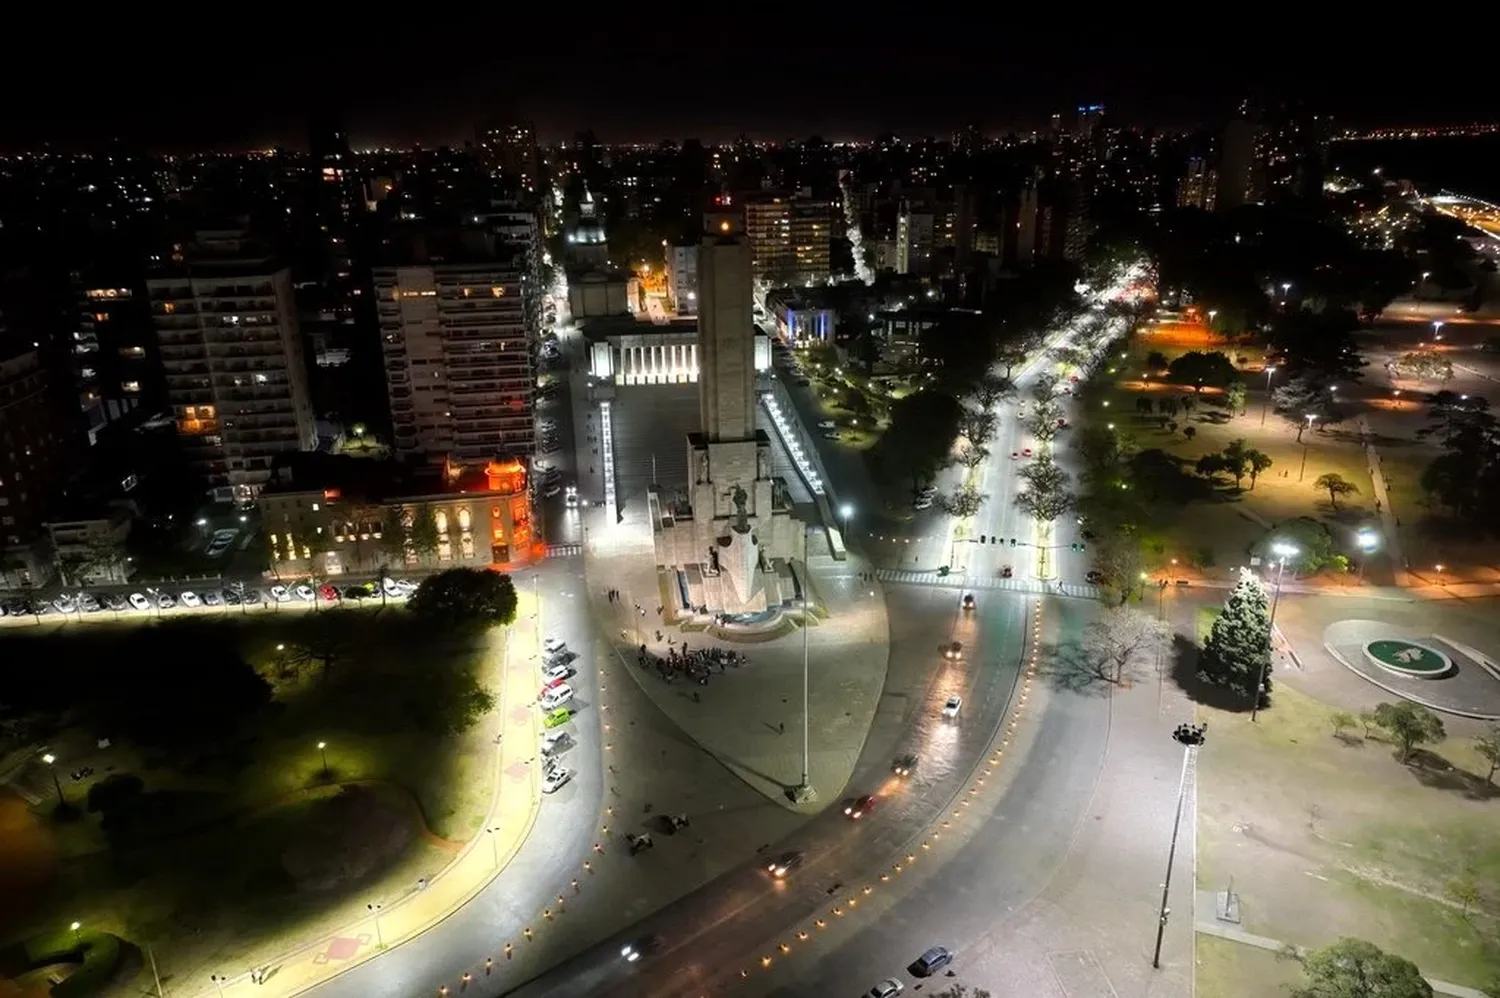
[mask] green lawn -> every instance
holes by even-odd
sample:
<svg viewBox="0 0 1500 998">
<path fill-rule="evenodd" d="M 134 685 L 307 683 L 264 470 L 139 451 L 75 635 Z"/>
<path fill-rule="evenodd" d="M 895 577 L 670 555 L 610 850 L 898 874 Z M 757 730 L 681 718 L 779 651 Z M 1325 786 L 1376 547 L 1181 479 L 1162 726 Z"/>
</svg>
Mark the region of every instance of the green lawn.
<svg viewBox="0 0 1500 998">
<path fill-rule="evenodd" d="M 127 831 L 107 835 L 99 814 L 85 813 L 76 821 L 55 820 L 50 797 L 38 807 L 56 835 L 60 858 L 52 891 L 17 929 L 32 932 L 76 919 L 156 948 L 164 970 L 196 971 L 195 961 L 242 968 L 273 956 L 291 942 L 349 922 L 372 898 L 393 900 L 445 866 L 461 843 L 479 832 L 490 801 L 493 727 L 481 722 L 457 733 L 446 728 L 463 710 L 458 694 L 474 681 L 495 689 L 504 656 L 504 632 L 439 631 L 394 608 L 122 626 L 106 625 L 0 637 L 0 656 L 11 662 L 48 662 L 83 690 L 97 683 L 112 694 L 83 697 L 68 726 L 47 739 L 69 769 L 91 765 L 94 776 L 65 786 L 70 802 L 84 806 L 90 785 L 126 774 L 139 779 L 141 796 L 129 812 Z M 154 728 L 135 738 L 111 724 L 110 695 L 167 700 L 193 737 L 158 738 Z M 214 685 L 196 686 L 204 670 L 234 670 L 246 663 L 270 685 L 270 702 L 237 722 Z M 94 740 L 108 729 L 113 744 L 99 749 Z"/>
<path fill-rule="evenodd" d="M 1394 747 L 1356 730 L 1340 741 L 1327 724 L 1330 708 L 1284 684 L 1277 685 L 1273 705 L 1253 723 L 1246 716 L 1199 708 L 1209 725 L 1209 739 L 1199 758 L 1198 884 L 1202 890 L 1220 890 L 1232 880 L 1242 899 L 1246 931 L 1310 947 L 1325 946 L 1343 935 L 1363 938 L 1416 962 L 1427 975 L 1475 987 L 1500 970 L 1500 954 L 1484 943 L 1500 937 L 1500 797 L 1470 794 L 1461 784 L 1431 785 L 1396 759 Z M 1469 739 L 1456 738 L 1433 747 L 1434 754 L 1459 769 L 1484 774 Z M 1451 898 L 1448 885 L 1464 871 L 1472 871 L 1481 899 L 1466 916 Z"/>
<path fill-rule="evenodd" d="M 1269 951 L 1200 933 L 1195 936 L 1196 993 L 1199 998 L 1285 998 L 1288 986 L 1303 981 L 1300 964 Z"/>
</svg>

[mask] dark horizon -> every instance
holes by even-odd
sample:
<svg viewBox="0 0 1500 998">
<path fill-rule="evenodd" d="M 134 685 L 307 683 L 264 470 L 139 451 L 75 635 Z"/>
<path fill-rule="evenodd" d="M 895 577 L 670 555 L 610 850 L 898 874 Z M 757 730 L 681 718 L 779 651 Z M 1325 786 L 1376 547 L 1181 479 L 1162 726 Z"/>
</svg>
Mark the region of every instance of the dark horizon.
<svg viewBox="0 0 1500 998">
<path fill-rule="evenodd" d="M 69 68 L 106 100 L 82 101 L 72 88 L 40 87 L 16 62 L 0 68 L 9 92 L 23 94 L 0 124 L 0 150 L 93 149 L 112 141 L 160 152 L 306 147 L 307 121 L 320 112 L 341 117 L 356 148 L 458 145 L 473 138 L 476 124 L 494 118 L 532 121 L 542 142 L 554 143 L 590 128 L 602 143 L 645 143 L 693 137 L 715 144 L 744 134 L 766 142 L 820 135 L 830 141 L 871 138 L 886 132 L 944 135 L 974 123 L 993 136 L 1045 126 L 1055 112 L 1066 122 L 1079 104 L 1103 103 L 1117 123 L 1147 127 L 1215 126 L 1251 93 L 1293 97 L 1344 126 L 1454 124 L 1495 119 L 1496 108 L 1485 92 L 1438 74 L 1380 74 L 1338 49 L 1303 58 L 1280 47 L 1267 51 L 1273 58 L 1227 62 L 1211 51 L 1184 55 L 1181 46 L 1079 40 L 1070 27 L 1065 46 L 1004 48 L 904 26 L 899 37 L 851 38 L 840 28 L 825 47 L 790 44 L 719 59 L 704 36 L 681 42 L 650 35 L 624 46 L 614 33 L 582 29 L 543 52 L 503 45 L 492 58 L 413 59 L 452 48 L 452 32 L 424 39 L 422 30 L 387 33 L 331 53 L 313 46 L 281 52 L 285 41 L 236 32 L 239 50 L 276 52 L 272 66 L 211 65 L 218 37 L 167 39 L 210 61 L 203 71 L 185 68 L 178 89 L 137 50 L 103 47 Z"/>
</svg>

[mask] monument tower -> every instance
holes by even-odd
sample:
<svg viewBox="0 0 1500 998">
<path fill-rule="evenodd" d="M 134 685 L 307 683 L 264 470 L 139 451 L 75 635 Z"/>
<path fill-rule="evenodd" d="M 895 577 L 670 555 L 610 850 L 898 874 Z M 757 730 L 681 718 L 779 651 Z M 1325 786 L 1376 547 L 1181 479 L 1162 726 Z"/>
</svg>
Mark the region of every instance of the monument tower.
<svg viewBox="0 0 1500 998">
<path fill-rule="evenodd" d="M 791 503 L 784 483 L 772 475 L 771 439 L 757 427 L 750 246 L 742 235 L 720 231 L 706 235 L 699 251 L 698 332 L 700 432 L 687 434 L 689 481 L 685 503 L 665 504 L 657 491 L 649 497 L 658 564 L 662 571 L 675 574 L 669 590 L 683 595 L 688 606 L 716 614 L 758 612 L 793 601 L 798 589 L 791 563 L 805 560 L 804 526 L 791 516 Z"/>
</svg>

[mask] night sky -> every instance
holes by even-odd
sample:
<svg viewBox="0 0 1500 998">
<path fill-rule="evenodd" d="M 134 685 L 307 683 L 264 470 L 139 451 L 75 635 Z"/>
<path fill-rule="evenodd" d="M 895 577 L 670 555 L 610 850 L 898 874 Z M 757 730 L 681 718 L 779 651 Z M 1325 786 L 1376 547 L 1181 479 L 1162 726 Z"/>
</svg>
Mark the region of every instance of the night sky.
<svg viewBox="0 0 1500 998">
<path fill-rule="evenodd" d="M 764 25 L 704 24 L 702 34 L 642 30 L 654 7 L 640 7 L 642 21 L 587 27 L 568 35 L 527 24 L 515 5 L 497 5 L 513 12 L 510 18 L 467 17 L 429 29 L 402 23 L 359 38 L 298 42 L 292 28 L 245 28 L 225 9 L 222 30 L 194 32 L 157 21 L 156 45 L 115 44 L 101 26 L 82 45 L 71 32 L 49 85 L 45 59 L 9 60 L 0 69 L 8 103 L 0 119 L 0 149 L 13 152 L 51 142 L 66 148 L 92 147 L 113 138 L 161 151 L 305 145 L 307 116 L 321 109 L 344 116 L 355 145 L 461 142 L 473 136 L 473 122 L 490 114 L 533 120 L 543 140 L 560 140 L 590 126 L 602 141 L 751 137 L 867 138 L 884 131 L 944 134 L 973 121 L 993 133 L 1037 125 L 1082 103 L 1105 103 L 1121 122 L 1177 126 L 1221 120 L 1252 87 L 1293 94 L 1351 124 L 1448 123 L 1500 118 L 1493 87 L 1468 85 L 1462 63 L 1402 59 L 1398 69 L 1349 39 L 1295 48 L 1273 38 L 1266 48 L 1229 53 L 1190 39 L 1169 44 L 1125 31 L 1015 25 L 995 7 L 991 21 L 950 19 L 926 29 L 897 18 L 916 18 L 916 8 L 891 8 L 893 20 L 868 23 L 854 35 L 834 22 L 812 27 L 766 14 Z M 126 41 L 142 36 L 136 21 Z"/>
</svg>

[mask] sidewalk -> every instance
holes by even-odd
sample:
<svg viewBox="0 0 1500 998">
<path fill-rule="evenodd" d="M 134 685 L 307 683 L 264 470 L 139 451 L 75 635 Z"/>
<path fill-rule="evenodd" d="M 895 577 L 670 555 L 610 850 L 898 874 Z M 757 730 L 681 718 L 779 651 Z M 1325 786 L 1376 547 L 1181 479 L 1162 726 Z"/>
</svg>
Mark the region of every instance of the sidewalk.
<svg viewBox="0 0 1500 998">
<path fill-rule="evenodd" d="M 499 733 L 491 791 L 493 800 L 481 833 L 472 838 L 444 870 L 425 884 L 414 885 L 405 895 L 384 904 L 377 912 L 266 964 L 264 984 L 254 983 L 249 967 L 214 989 L 195 989 L 199 998 L 280 998 L 300 994 L 436 926 L 467 903 L 503 869 L 523 844 L 535 821 L 539 803 L 539 768 L 533 764 L 539 741 L 539 713 L 534 703 L 539 683 L 537 649 L 539 638 L 530 594 L 522 590 L 517 621 L 505 636 L 505 656 L 493 680 L 498 694 L 494 722 Z"/>
</svg>

